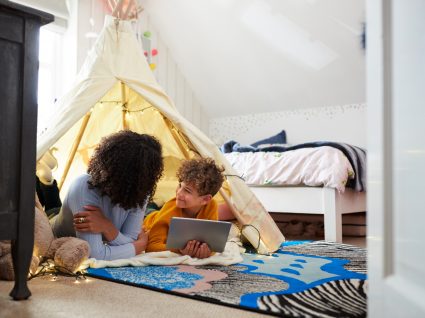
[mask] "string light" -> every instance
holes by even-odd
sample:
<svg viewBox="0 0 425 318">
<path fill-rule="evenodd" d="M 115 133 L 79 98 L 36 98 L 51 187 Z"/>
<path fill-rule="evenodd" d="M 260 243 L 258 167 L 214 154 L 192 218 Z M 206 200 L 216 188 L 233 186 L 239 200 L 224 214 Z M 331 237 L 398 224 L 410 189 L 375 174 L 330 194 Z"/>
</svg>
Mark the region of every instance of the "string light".
<svg viewBox="0 0 425 318">
<path fill-rule="evenodd" d="M 269 257 L 273 257 L 273 253 L 268 253 L 270 252 L 264 253 L 260 253 L 259 250 L 261 243 L 261 235 L 259 230 L 253 225 L 249 224 L 245 224 L 240 227 L 238 225 L 239 235 L 240 242 L 231 240 L 230 242 L 236 243 L 239 247 L 243 247 L 244 245 L 242 242 L 243 231 L 249 227 L 253 228 L 258 234 L 258 241 L 257 246 L 253 246 L 251 243 L 251 245 L 256 251 L 257 257 L 260 258 Z"/>
<path fill-rule="evenodd" d="M 145 107 L 141 109 L 131 110 L 127 110 L 127 112 L 132 113 L 138 112 L 143 113 L 143 111 L 145 111 L 147 109 L 154 108 L 154 106 L 149 106 Z"/>
<path fill-rule="evenodd" d="M 51 276 L 50 281 L 56 281 L 59 275 L 69 277 L 74 277 L 76 281 L 83 280 L 81 279 L 87 280 L 86 272 L 81 265 L 75 273 L 61 266 L 55 265 L 52 260 L 43 257 L 37 270 L 33 273 L 30 272 L 29 275 L 28 280 L 38 277 L 47 276 Z"/>
</svg>

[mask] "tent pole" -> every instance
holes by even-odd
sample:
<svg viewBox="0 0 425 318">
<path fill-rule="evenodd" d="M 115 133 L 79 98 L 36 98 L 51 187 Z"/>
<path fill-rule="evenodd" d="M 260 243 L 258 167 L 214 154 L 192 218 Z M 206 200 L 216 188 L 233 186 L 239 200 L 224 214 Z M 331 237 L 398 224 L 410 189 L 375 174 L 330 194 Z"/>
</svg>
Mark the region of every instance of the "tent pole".
<svg viewBox="0 0 425 318">
<path fill-rule="evenodd" d="M 242 226 L 240 233 L 240 235 L 244 235 L 254 248 L 256 249 L 257 253 L 263 254 L 267 254 L 270 252 L 266 245 L 261 237 L 259 230 L 254 226 L 249 223 L 244 222 L 240 219 L 238 210 L 232 203 L 231 199 L 227 194 L 222 187 L 219 192 L 237 220 Z M 244 228 L 244 226 L 249 225 Z M 241 241 L 243 239 L 240 237 Z"/>
<path fill-rule="evenodd" d="M 73 160 L 86 128 L 91 115 L 91 111 L 89 111 L 84 117 L 80 128 L 76 138 L 72 146 L 66 165 L 60 181 L 58 187 L 60 191 L 66 179 L 66 178 Z"/>
<path fill-rule="evenodd" d="M 127 130 L 128 128 L 127 124 L 126 123 L 126 118 L 127 106 L 125 90 L 125 84 L 121 81 L 121 90 L 122 108 L 122 124 L 123 130 Z"/>
<path fill-rule="evenodd" d="M 118 2 L 111 15 L 114 17 L 121 18 L 122 9 L 124 2 L 123 0 L 118 0 Z"/>
<path fill-rule="evenodd" d="M 182 143 L 180 139 L 181 138 L 177 132 L 176 129 L 170 120 L 164 117 L 163 118 L 164 120 L 171 132 L 176 142 L 182 153 L 186 159 L 190 159 L 189 155 L 188 157 L 188 152 L 190 151 L 189 147 L 186 148 Z"/>
</svg>

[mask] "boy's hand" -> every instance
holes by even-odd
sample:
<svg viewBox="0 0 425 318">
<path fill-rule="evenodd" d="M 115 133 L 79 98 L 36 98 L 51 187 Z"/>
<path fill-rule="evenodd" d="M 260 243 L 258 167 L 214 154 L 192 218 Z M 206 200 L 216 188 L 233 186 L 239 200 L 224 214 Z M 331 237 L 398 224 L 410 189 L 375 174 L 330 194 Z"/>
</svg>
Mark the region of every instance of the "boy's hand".
<svg viewBox="0 0 425 318">
<path fill-rule="evenodd" d="M 206 243 L 204 243 L 194 240 L 190 240 L 192 241 L 188 241 L 184 249 L 180 250 L 179 250 L 182 255 L 188 255 L 192 257 L 199 258 L 206 258 L 210 256 L 211 255 L 211 251 Z"/>
<path fill-rule="evenodd" d="M 188 255 L 192 257 L 194 257 L 194 256 L 197 251 L 200 244 L 200 242 L 195 240 L 191 240 L 189 241 L 188 241 L 184 249 L 179 250 L 182 255 Z"/>
<path fill-rule="evenodd" d="M 203 243 L 199 246 L 197 253 L 196 251 L 195 257 L 201 259 L 205 258 L 210 257 L 212 253 L 208 245 L 209 244 Z"/>
</svg>

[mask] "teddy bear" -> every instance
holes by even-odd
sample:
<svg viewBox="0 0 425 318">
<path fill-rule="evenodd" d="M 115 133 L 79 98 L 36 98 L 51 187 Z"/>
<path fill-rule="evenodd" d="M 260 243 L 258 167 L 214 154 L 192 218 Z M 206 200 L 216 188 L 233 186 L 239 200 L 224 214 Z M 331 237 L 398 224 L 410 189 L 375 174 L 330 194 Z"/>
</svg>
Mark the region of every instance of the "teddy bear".
<svg viewBox="0 0 425 318">
<path fill-rule="evenodd" d="M 73 237 L 69 237 L 55 238 L 47 216 L 43 209 L 36 196 L 35 214 L 34 243 L 33 254 L 30 266 L 30 273 L 35 273 L 39 265 L 41 259 L 45 258 L 53 260 L 57 268 L 61 268 L 68 272 L 75 273 L 83 262 L 89 257 L 90 251 L 88 243 L 86 241 Z M 14 275 L 10 241 L 0 241 L 0 279 L 9 280 L 14 280 Z"/>
</svg>

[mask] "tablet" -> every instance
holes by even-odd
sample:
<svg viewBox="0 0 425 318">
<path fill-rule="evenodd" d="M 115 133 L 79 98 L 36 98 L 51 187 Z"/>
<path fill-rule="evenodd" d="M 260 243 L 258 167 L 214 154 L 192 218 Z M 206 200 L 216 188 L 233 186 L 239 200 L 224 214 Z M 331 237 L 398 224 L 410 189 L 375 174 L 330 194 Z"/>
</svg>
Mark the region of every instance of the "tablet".
<svg viewBox="0 0 425 318">
<path fill-rule="evenodd" d="M 171 220 L 166 245 L 167 249 L 183 249 L 189 240 L 195 240 L 207 243 L 212 252 L 223 252 L 231 227 L 231 222 L 218 221 L 201 219 L 190 218 L 174 217 Z"/>
</svg>

